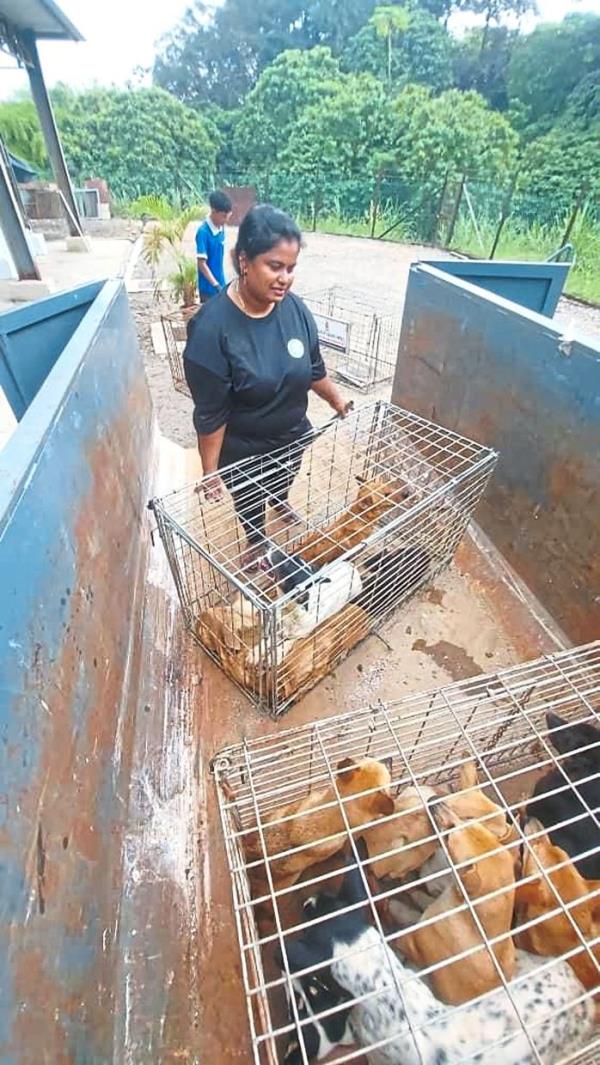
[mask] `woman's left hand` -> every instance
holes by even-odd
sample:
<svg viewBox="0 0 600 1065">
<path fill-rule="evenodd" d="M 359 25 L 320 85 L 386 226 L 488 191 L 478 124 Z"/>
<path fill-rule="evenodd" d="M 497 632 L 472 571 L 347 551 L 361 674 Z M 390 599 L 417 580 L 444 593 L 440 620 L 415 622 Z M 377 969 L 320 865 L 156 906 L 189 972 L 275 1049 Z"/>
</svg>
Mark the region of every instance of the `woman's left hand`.
<svg viewBox="0 0 600 1065">
<path fill-rule="evenodd" d="M 340 404 L 336 404 L 334 408 L 336 412 L 341 418 L 345 418 L 354 408 L 354 400 L 347 401 L 343 400 Z"/>
</svg>

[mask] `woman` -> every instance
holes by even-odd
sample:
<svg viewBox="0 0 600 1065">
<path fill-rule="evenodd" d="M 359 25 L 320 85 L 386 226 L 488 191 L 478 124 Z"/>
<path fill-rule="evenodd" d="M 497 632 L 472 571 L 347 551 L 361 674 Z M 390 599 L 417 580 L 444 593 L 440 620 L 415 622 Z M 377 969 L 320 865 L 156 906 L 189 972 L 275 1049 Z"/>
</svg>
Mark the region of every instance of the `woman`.
<svg viewBox="0 0 600 1065">
<path fill-rule="evenodd" d="M 282 517 L 289 517 L 288 493 L 302 461 L 302 446 L 291 447 L 283 462 L 267 458 L 274 450 L 294 444 L 312 429 L 307 417 L 308 393 L 313 390 L 343 417 L 349 408 L 336 385 L 329 379 L 320 352 L 316 323 L 303 302 L 290 291 L 301 246 L 301 232 L 287 214 L 267 204 L 253 207 L 242 221 L 233 255 L 238 279 L 211 300 L 190 323 L 184 357 L 185 375 L 195 404 L 194 418 L 204 475 L 215 475 L 206 485 L 207 498 L 220 498 L 224 486 L 217 471 L 243 459 L 256 457 L 248 477 L 248 467 L 237 474 L 225 469 L 223 479 L 231 493 L 249 544 L 241 564 L 251 566 L 264 551 L 264 535 L 267 499 Z"/>
</svg>

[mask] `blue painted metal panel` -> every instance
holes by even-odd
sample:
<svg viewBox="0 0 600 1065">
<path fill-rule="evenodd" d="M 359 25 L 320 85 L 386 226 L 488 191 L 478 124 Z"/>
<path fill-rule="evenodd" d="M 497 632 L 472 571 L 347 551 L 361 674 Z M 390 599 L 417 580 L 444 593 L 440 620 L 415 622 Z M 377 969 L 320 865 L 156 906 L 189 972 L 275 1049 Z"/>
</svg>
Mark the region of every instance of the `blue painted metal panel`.
<svg viewBox="0 0 600 1065">
<path fill-rule="evenodd" d="M 596 638 L 600 629 L 600 467 L 600 352 L 591 340 L 566 338 L 548 319 L 422 263 L 410 271 L 392 400 L 499 450 L 501 459 L 478 512 L 483 527 L 561 626 L 577 643 Z"/>
<path fill-rule="evenodd" d="M 20 420 L 72 335 L 101 289 L 103 282 L 94 282 L 0 315 L 0 382 L 16 418 Z"/>
<path fill-rule="evenodd" d="M 113 1057 L 114 974 L 117 962 L 121 848 L 127 805 L 133 725 L 127 686 L 138 646 L 143 539 L 139 534 L 147 497 L 151 412 L 142 359 L 123 286 L 117 281 L 97 286 L 97 295 L 80 314 L 83 301 L 76 297 L 69 312 L 72 334 L 0 456 L 0 861 L 0 1060 L 10 1065 L 25 1060 L 103 1063 Z M 49 329 L 54 341 L 65 326 L 65 301 L 49 300 L 13 313 L 11 334 L 27 329 L 30 348 L 44 347 Z M 52 330 L 52 306 L 63 320 Z"/>
<path fill-rule="evenodd" d="M 570 267 L 569 263 L 532 262 L 480 260 L 452 260 L 423 261 L 423 265 L 428 265 L 477 286 L 547 317 L 553 317 L 564 288 Z"/>
</svg>

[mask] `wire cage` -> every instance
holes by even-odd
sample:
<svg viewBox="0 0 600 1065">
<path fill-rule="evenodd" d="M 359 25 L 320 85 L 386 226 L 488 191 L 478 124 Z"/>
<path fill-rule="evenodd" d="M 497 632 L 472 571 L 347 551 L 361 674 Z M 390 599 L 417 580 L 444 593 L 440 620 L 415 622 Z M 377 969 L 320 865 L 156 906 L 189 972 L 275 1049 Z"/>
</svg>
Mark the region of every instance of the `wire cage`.
<svg viewBox="0 0 600 1065">
<path fill-rule="evenodd" d="M 183 353 L 187 338 L 187 325 L 191 316 L 199 311 L 197 307 L 189 309 L 179 309 L 163 314 L 161 319 L 170 371 L 175 389 L 185 395 L 191 396 L 185 377 L 183 363 Z"/>
<path fill-rule="evenodd" d="M 228 490 L 218 502 L 206 497 L 206 479 L 151 502 L 190 632 L 223 669 L 260 706 L 278 715 L 334 668 L 351 649 L 419 587 L 438 573 L 451 559 L 498 458 L 495 452 L 391 404 L 377 402 L 302 438 L 294 444 L 265 456 L 240 462 L 220 471 Z M 249 558 L 245 529 L 260 535 L 262 559 Z"/>
<path fill-rule="evenodd" d="M 401 311 L 389 312 L 389 302 L 356 292 L 341 286 L 335 286 L 322 292 L 308 293 L 302 297 L 314 315 L 317 325 L 320 343 L 333 358 L 332 368 L 338 376 L 353 387 L 367 391 L 393 377 L 398 353 L 402 318 Z"/>
<path fill-rule="evenodd" d="M 213 759 L 255 1063 L 308 1063 L 333 1050 L 327 1061 L 403 1065 L 445 1063 L 599 1062 L 600 1033 L 595 1024 L 595 997 L 600 991 L 600 937 L 598 928 L 600 845 L 600 641 L 511 668 L 230 747 Z"/>
</svg>

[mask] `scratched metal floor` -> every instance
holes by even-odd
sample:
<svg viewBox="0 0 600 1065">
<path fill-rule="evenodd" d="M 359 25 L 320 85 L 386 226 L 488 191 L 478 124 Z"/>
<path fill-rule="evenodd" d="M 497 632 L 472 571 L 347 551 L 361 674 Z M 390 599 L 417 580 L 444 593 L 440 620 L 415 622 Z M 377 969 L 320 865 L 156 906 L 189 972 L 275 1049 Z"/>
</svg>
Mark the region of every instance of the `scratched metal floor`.
<svg viewBox="0 0 600 1065">
<path fill-rule="evenodd" d="M 250 1063 L 246 1010 L 240 979 L 228 881 L 209 766 L 210 757 L 224 745 L 342 711 L 531 658 L 563 645 L 564 639 L 478 531 L 461 545 L 452 568 L 404 609 L 376 635 L 361 643 L 335 672 L 277 723 L 260 716 L 219 670 L 187 637 L 160 543 L 151 548 L 144 622 L 145 679 L 138 712 L 129 830 L 125 850 L 125 889 L 120 919 L 123 963 L 114 1061 Z M 155 494 L 193 479 L 199 472 L 197 455 L 160 438 Z"/>
</svg>

